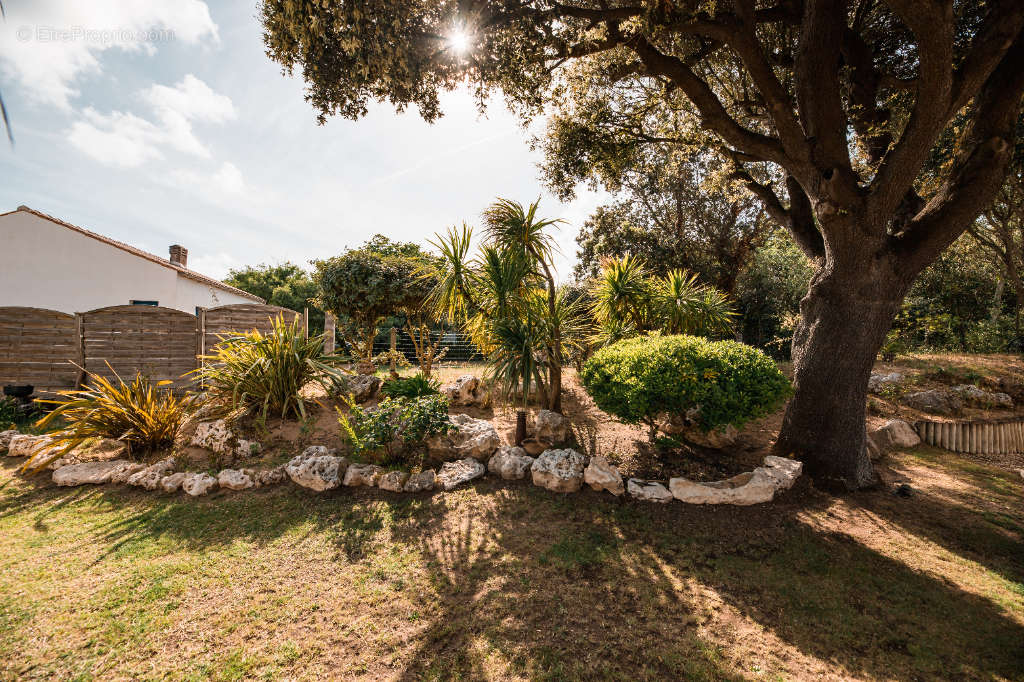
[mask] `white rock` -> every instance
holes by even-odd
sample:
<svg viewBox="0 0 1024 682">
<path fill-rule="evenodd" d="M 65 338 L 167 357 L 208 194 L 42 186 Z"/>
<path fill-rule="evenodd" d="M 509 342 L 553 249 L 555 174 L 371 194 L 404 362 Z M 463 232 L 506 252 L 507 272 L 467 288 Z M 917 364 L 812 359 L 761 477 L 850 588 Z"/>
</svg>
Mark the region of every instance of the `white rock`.
<svg viewBox="0 0 1024 682">
<path fill-rule="evenodd" d="M 570 426 L 569 420 L 559 413 L 545 409 L 542 409 L 537 412 L 534 422 L 534 430 L 533 435 L 538 439 L 553 443 L 561 443 L 567 439 Z"/>
<path fill-rule="evenodd" d="M 738 504 L 740 500 L 744 498 L 745 493 L 739 492 L 747 483 L 751 482 L 754 476 L 754 472 L 747 472 L 725 480 L 706 483 L 695 482 L 681 477 L 669 479 L 669 488 L 675 498 L 683 502 L 694 504 Z M 773 484 L 774 491 L 774 481 L 769 478 L 769 482 Z"/>
<path fill-rule="evenodd" d="M 896 384 L 903 380 L 903 375 L 898 372 L 894 372 L 887 374 L 872 372 L 869 378 L 868 385 L 868 391 L 872 393 L 878 393 L 886 384 Z"/>
<path fill-rule="evenodd" d="M 524 478 L 535 460 L 520 447 L 503 446 L 488 460 L 488 471 L 506 480 L 518 480 Z"/>
<path fill-rule="evenodd" d="M 163 478 L 173 472 L 176 465 L 176 460 L 172 457 L 168 457 L 138 471 L 130 475 L 125 482 L 129 485 L 141 487 L 148 490 L 154 490 L 158 489 Z"/>
<path fill-rule="evenodd" d="M 436 477 L 435 484 L 445 490 L 449 491 L 462 484 L 483 476 L 486 471 L 484 464 L 474 458 L 468 457 L 460 460 L 445 462 Z"/>
<path fill-rule="evenodd" d="M 1000 392 L 992 392 L 981 389 L 973 385 L 964 384 L 956 386 L 952 390 L 958 394 L 961 398 L 989 407 L 997 407 L 1009 409 L 1013 407 L 1013 400 L 1008 394 Z"/>
<path fill-rule="evenodd" d="M 769 473 L 778 483 L 778 489 L 790 489 L 801 474 L 803 465 L 800 461 L 787 458 L 770 455 L 765 457 L 764 464 Z"/>
<path fill-rule="evenodd" d="M 693 504 L 719 504 L 750 505 L 771 501 L 777 491 L 790 488 L 802 471 L 802 462 L 768 455 L 765 459 L 765 466 L 759 467 L 752 472 L 743 473 L 726 480 L 707 483 L 694 482 L 684 478 L 674 478 L 669 481 L 669 488 L 676 499 Z"/>
<path fill-rule="evenodd" d="M 480 379 L 472 375 L 463 375 L 456 379 L 453 383 L 444 385 L 440 390 L 446 397 L 451 405 L 476 406 L 486 407 L 490 401 L 490 397 Z"/>
<path fill-rule="evenodd" d="M 48 444 L 52 441 L 51 437 L 43 435 L 39 436 L 22 434 L 15 434 L 11 438 L 8 444 L 8 456 L 15 457 L 30 457 L 45 450 Z"/>
<path fill-rule="evenodd" d="M 375 487 L 383 473 L 383 469 L 379 466 L 371 464 L 351 464 L 347 469 L 344 475 L 344 485 L 350 487 L 357 487 L 362 486 L 371 487 Z"/>
<path fill-rule="evenodd" d="M 241 471 L 233 469 L 223 469 L 218 475 L 217 479 L 219 487 L 234 490 L 242 490 L 254 487 L 254 483 L 251 477 L 245 473 Z"/>
<path fill-rule="evenodd" d="M 382 474 L 379 478 L 378 483 L 378 487 L 383 490 L 387 490 L 393 492 L 402 492 L 405 484 L 409 477 L 408 473 L 400 471 L 392 471 Z"/>
<path fill-rule="evenodd" d="M 382 380 L 371 373 L 368 374 L 362 373 L 348 378 L 347 389 L 352 395 L 354 400 L 358 403 L 369 401 L 377 394 L 382 384 Z"/>
<path fill-rule="evenodd" d="M 119 484 L 126 483 L 129 477 L 146 468 L 146 464 L 138 463 L 125 462 L 120 467 L 113 471 L 110 480 L 111 483 Z"/>
<path fill-rule="evenodd" d="M 420 472 L 409 477 L 403 488 L 404 492 L 417 492 L 433 490 L 435 484 L 436 474 L 433 469 L 428 469 Z"/>
<path fill-rule="evenodd" d="M 82 461 L 72 453 L 68 453 L 50 462 L 46 467 L 49 470 L 54 471 L 67 466 L 80 463 Z"/>
<path fill-rule="evenodd" d="M 20 435 L 16 429 L 11 429 L 0 432 L 0 452 L 6 452 L 8 451 L 11 439 L 15 436 Z"/>
<path fill-rule="evenodd" d="M 109 482 L 114 472 L 119 470 L 122 466 L 128 463 L 124 460 L 108 460 L 73 464 L 60 468 L 53 472 L 52 479 L 59 486 L 76 486 L 86 484 L 103 484 Z"/>
<path fill-rule="evenodd" d="M 201 422 L 197 427 L 190 442 L 191 445 L 207 449 L 217 454 L 244 458 L 257 454 L 261 451 L 261 445 L 257 442 L 239 438 L 228 426 L 224 419 L 219 419 L 211 422 Z"/>
<path fill-rule="evenodd" d="M 532 480 L 534 484 L 552 491 L 568 493 L 578 491 L 582 485 L 585 456 L 571 449 L 550 449 L 545 451 L 536 459 L 531 468 Z"/>
<path fill-rule="evenodd" d="M 943 389 L 932 389 L 924 391 L 916 392 L 903 397 L 903 403 L 915 409 L 933 414 L 948 415 L 958 414 L 963 409 L 963 402 L 959 396 L 951 390 Z"/>
<path fill-rule="evenodd" d="M 921 440 L 919 436 L 910 424 L 903 420 L 894 419 L 888 421 L 881 427 L 869 433 L 868 437 L 879 455 L 883 454 L 897 448 L 909 448 L 920 444 Z M 871 448 L 869 446 L 869 455 Z"/>
<path fill-rule="evenodd" d="M 289 478 L 285 469 L 286 464 L 272 469 L 257 470 L 255 473 L 254 481 L 258 487 L 279 484 L 283 482 Z"/>
<path fill-rule="evenodd" d="M 160 488 L 166 492 L 171 493 L 180 490 L 185 479 L 189 474 L 186 472 L 177 472 L 163 478 L 160 482 Z"/>
<path fill-rule="evenodd" d="M 610 464 L 604 456 L 598 455 L 592 457 L 584 472 L 584 482 L 596 491 L 606 490 L 617 496 L 622 495 L 624 491 L 623 479 L 617 468 Z"/>
<path fill-rule="evenodd" d="M 181 487 L 184 492 L 193 497 L 205 495 L 218 486 L 218 479 L 206 473 L 188 473 L 181 482 Z"/>
<path fill-rule="evenodd" d="M 323 491 L 340 487 L 349 465 L 347 458 L 326 454 L 319 454 L 329 452 L 325 446 L 311 446 L 302 453 L 289 461 L 284 470 L 288 477 L 295 483 L 303 487 L 318 491 Z"/>
<path fill-rule="evenodd" d="M 711 449 L 726 449 L 734 446 L 739 435 L 739 432 L 733 425 L 729 424 L 724 427 L 710 430 L 706 432 L 698 428 L 691 428 L 684 431 L 682 435 L 689 442 Z"/>
<path fill-rule="evenodd" d="M 673 499 L 672 493 L 661 484 L 657 482 L 638 479 L 634 478 L 629 478 L 627 485 L 627 489 L 630 495 L 635 498 L 641 500 L 662 503 L 666 503 Z"/>
<path fill-rule="evenodd" d="M 450 433 L 431 436 L 426 442 L 430 454 L 441 459 L 472 457 L 485 462 L 501 444 L 500 436 L 492 424 L 486 420 L 474 418 L 464 414 L 456 414 L 450 418 L 456 429 Z"/>
</svg>

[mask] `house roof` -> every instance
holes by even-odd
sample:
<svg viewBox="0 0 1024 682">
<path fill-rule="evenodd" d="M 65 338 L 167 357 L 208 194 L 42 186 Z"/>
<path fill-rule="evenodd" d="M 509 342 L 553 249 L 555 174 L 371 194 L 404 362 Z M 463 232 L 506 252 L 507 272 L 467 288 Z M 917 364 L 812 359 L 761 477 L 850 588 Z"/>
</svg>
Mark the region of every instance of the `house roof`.
<svg viewBox="0 0 1024 682">
<path fill-rule="evenodd" d="M 224 290 L 260 303 L 266 302 L 260 297 L 174 263 L 170 261 L 127 244 L 99 234 L 22 205 L 17 210 L 0 214 L 0 218 L 17 212 L 26 212 L 67 228 L 71 230 L 160 265 L 176 271 L 182 276 L 195 281 Z"/>
</svg>

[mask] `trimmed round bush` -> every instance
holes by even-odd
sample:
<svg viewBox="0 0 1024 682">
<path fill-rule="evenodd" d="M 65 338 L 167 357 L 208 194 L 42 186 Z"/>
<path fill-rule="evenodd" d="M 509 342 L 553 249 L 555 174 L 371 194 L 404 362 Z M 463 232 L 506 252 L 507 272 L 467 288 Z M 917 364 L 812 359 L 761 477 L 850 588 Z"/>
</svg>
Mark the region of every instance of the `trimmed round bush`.
<svg viewBox="0 0 1024 682">
<path fill-rule="evenodd" d="M 790 383 L 769 357 L 758 349 L 733 341 L 711 341 L 702 337 L 652 335 L 624 340 L 597 351 L 586 363 L 581 374 L 583 385 L 601 409 L 627 423 L 643 423 L 653 426 L 663 415 L 685 417 L 692 408 L 700 408 L 693 418 L 696 426 L 705 431 L 731 424 L 737 427 L 750 420 L 764 415 L 775 409 L 790 392 Z"/>
</svg>

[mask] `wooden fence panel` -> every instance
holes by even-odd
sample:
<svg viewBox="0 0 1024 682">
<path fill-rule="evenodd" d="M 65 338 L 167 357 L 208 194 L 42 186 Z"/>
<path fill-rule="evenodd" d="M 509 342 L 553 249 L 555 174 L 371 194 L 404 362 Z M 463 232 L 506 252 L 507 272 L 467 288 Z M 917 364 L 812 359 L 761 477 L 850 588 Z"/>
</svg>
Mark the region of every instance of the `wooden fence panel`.
<svg viewBox="0 0 1024 682">
<path fill-rule="evenodd" d="M 79 372 L 73 363 L 81 363 L 79 337 L 76 331 L 75 317 L 58 311 L 28 307 L 0 307 L 0 384 L 34 385 L 36 394 L 51 394 L 57 391 L 74 388 Z"/>
<path fill-rule="evenodd" d="M 263 333 L 269 332 L 272 327 L 271 320 L 281 314 L 288 323 L 297 318 L 308 332 L 306 317 L 303 313 L 276 306 L 263 304 L 235 304 L 200 310 L 200 354 L 208 354 L 223 337 L 243 334 L 255 329 Z"/>
<path fill-rule="evenodd" d="M 195 316 L 173 309 L 152 306 L 122 305 L 98 309 L 81 314 L 85 367 L 88 371 L 104 377 L 112 377 L 111 368 L 126 381 L 130 381 L 139 372 L 155 381 L 171 380 L 177 389 L 194 383 L 193 377 L 182 377 L 197 367 L 196 348 L 197 320 Z"/>
</svg>

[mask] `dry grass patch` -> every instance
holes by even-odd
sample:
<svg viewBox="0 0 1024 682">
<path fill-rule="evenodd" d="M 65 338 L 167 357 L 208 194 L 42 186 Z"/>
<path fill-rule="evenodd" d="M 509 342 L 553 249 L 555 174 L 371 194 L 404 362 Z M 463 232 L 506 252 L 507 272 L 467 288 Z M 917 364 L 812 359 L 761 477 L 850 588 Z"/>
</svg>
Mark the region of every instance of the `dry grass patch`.
<svg viewBox="0 0 1024 682">
<path fill-rule="evenodd" d="M 637 504 L 586 491 L 571 497 L 489 479 L 455 493 L 416 497 L 349 488 L 315 496 L 290 485 L 244 493 L 221 492 L 198 501 L 116 487 L 61 489 L 17 477 L 10 461 L 0 471 L 0 678 L 5 679 L 614 679 L 1024 679 L 1024 504 L 1020 485 L 986 464 L 922 448 L 892 458 L 890 477 L 908 478 L 918 492 L 908 499 L 880 490 L 837 499 L 818 494 L 805 483 L 775 504 L 746 509 Z"/>
</svg>

